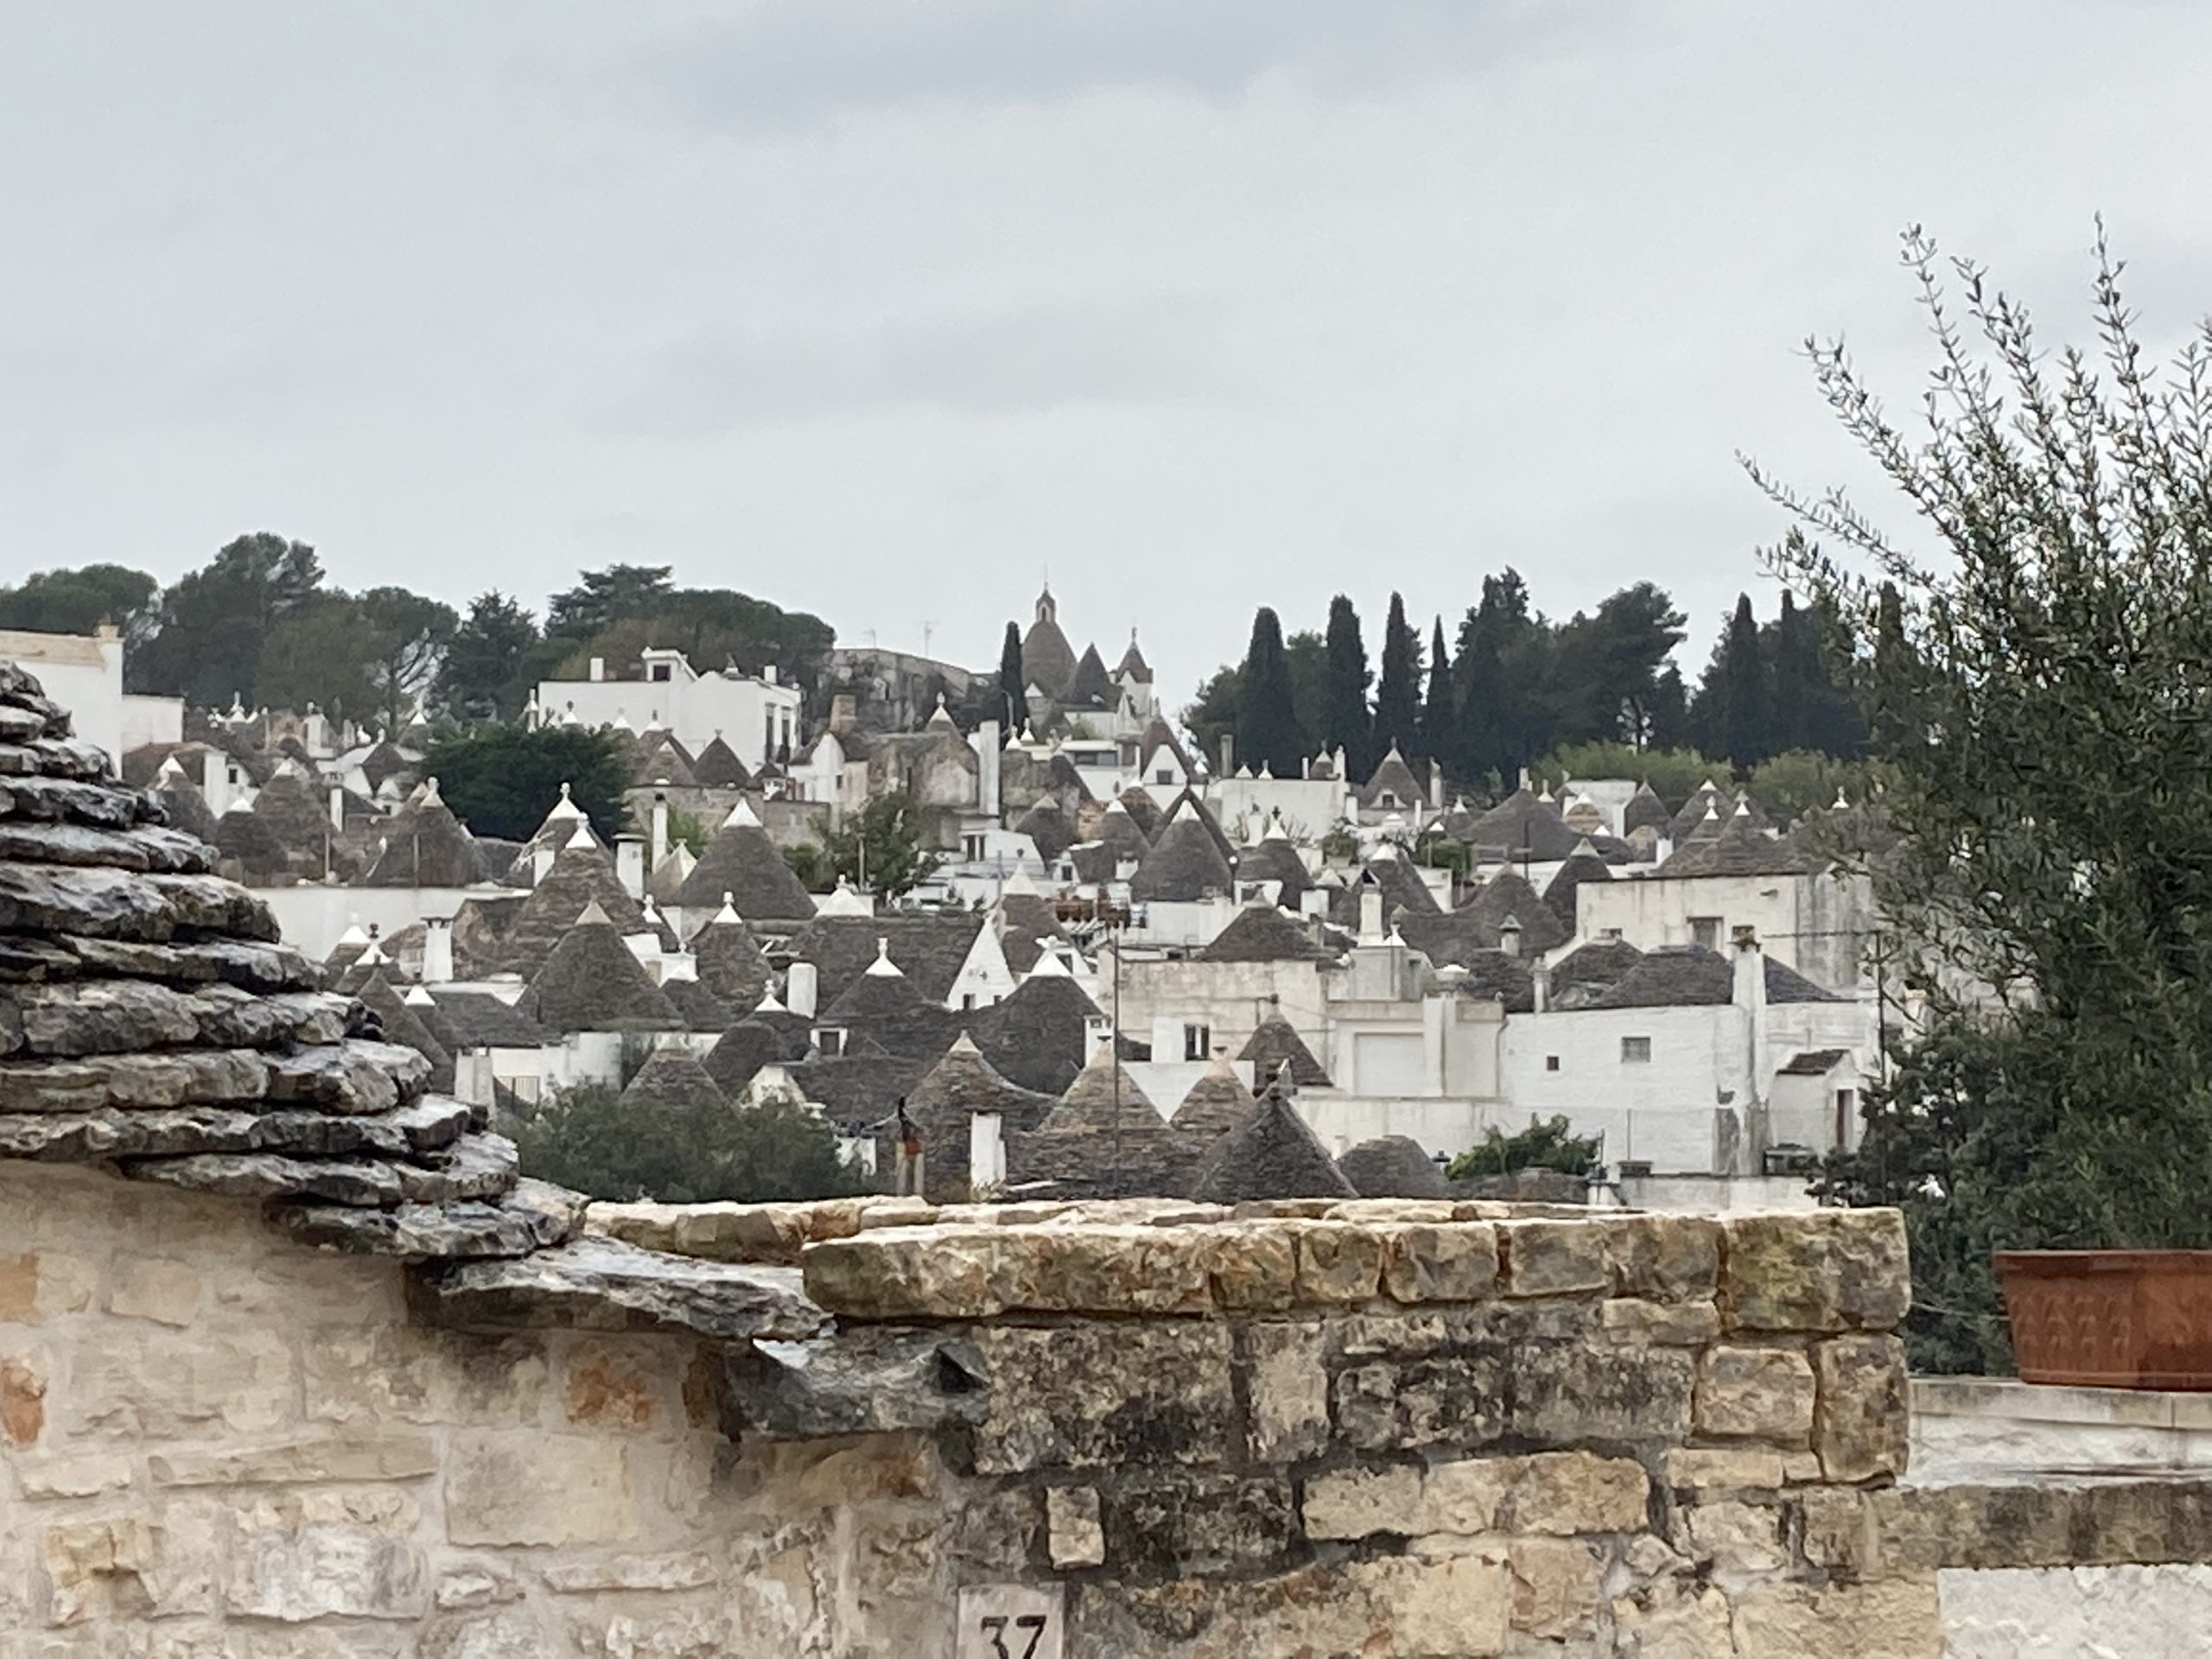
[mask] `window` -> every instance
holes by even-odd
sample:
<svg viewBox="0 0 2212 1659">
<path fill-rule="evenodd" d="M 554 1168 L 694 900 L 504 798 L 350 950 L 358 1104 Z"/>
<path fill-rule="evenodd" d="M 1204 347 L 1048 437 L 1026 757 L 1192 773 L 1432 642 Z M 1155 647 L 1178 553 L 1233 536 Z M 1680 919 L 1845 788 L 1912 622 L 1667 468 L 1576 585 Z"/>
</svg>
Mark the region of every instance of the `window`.
<svg viewBox="0 0 2212 1659">
<path fill-rule="evenodd" d="M 1705 949 L 1718 951 L 1722 934 L 1723 918 L 1716 917 L 1691 917 L 1689 922 L 1693 943 Z"/>
<path fill-rule="evenodd" d="M 1164 766 L 1158 769 L 1155 773 L 1155 783 L 1161 785 L 1171 785 L 1177 781 L 1172 768 Z"/>
<path fill-rule="evenodd" d="M 1620 1059 L 1623 1064 L 1648 1064 L 1651 1058 L 1651 1040 L 1648 1036 L 1622 1037 L 1620 1044 Z"/>
<path fill-rule="evenodd" d="M 1558 1072 L 1560 1068 L 1560 1058 L 1556 1055 L 1548 1055 L 1545 1060 L 1545 1069 L 1547 1072 Z"/>
<path fill-rule="evenodd" d="M 976 1007 L 976 997 L 974 994 L 963 994 L 962 997 L 962 1011 L 966 1012 L 972 1012 Z"/>
<path fill-rule="evenodd" d="M 1211 1033 L 1209 1026 L 1199 1024 L 1186 1024 L 1184 1029 L 1185 1061 L 1198 1061 L 1210 1059 L 1211 1056 Z"/>
<path fill-rule="evenodd" d="M 825 1058 L 842 1058 L 846 1034 L 842 1028 L 823 1027 L 817 1030 L 815 1033 L 816 1045 L 822 1057 Z"/>
<path fill-rule="evenodd" d="M 659 683 L 665 683 L 670 680 L 671 669 L 670 664 L 664 662 L 657 662 L 650 664 L 648 677 L 651 681 Z"/>
</svg>

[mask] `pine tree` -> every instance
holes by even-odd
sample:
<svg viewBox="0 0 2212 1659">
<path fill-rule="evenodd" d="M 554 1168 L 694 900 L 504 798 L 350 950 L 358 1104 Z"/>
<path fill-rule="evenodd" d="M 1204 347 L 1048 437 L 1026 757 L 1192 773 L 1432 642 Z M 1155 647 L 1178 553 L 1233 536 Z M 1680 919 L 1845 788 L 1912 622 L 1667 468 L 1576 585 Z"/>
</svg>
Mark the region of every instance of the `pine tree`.
<svg viewBox="0 0 2212 1659">
<path fill-rule="evenodd" d="M 1018 733 L 1027 727 L 1030 719 L 1027 699 L 1021 635 L 1018 624 L 1009 620 L 1006 628 L 998 676 L 998 689 L 1010 733 Z"/>
<path fill-rule="evenodd" d="M 1249 646 L 1240 678 L 1236 735 L 1239 762 L 1256 773 L 1265 766 L 1278 778 L 1300 777 L 1304 757 L 1290 672 L 1279 620 L 1274 609 L 1262 607 L 1255 613 Z"/>
<path fill-rule="evenodd" d="M 1402 595 L 1392 594 L 1375 705 L 1373 750 L 1378 762 L 1395 746 L 1408 760 L 1420 753 L 1419 720 L 1421 698 L 1421 644 L 1406 621 Z"/>
<path fill-rule="evenodd" d="M 1351 776 L 1365 777 L 1374 763 L 1368 692 L 1371 679 L 1358 616 L 1349 597 L 1339 594 L 1331 602 L 1325 639 L 1325 671 L 1319 736 L 1322 750 L 1332 753 L 1342 748 Z"/>
<path fill-rule="evenodd" d="M 1740 595 L 1726 633 L 1719 663 L 1718 732 L 1723 754 L 1738 768 L 1749 768 L 1770 753 L 1769 690 L 1759 650 L 1758 625 L 1748 594 Z"/>
<path fill-rule="evenodd" d="M 1435 766 L 1445 766 L 1453 757 L 1453 747 L 1457 738 L 1453 667 L 1447 651 L 1440 615 L 1434 621 L 1431 646 L 1427 696 L 1421 715 L 1421 746 L 1423 753 Z"/>
</svg>

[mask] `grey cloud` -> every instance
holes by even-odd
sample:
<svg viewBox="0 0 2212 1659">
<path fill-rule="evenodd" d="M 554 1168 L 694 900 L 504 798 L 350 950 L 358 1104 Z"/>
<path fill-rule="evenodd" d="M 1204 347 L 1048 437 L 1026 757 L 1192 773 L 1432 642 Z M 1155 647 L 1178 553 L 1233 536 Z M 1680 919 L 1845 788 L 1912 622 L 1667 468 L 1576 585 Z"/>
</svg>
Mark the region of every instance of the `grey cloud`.
<svg viewBox="0 0 2212 1659">
<path fill-rule="evenodd" d="M 1103 87 L 1161 86 L 1216 99 L 1232 98 L 1272 71 L 1292 71 L 1325 86 L 1351 89 L 1500 63 L 1569 39 L 1622 10 L 1622 0 L 944 0 L 887 4 L 874 0 L 768 0 L 736 17 L 706 23 L 645 55 L 640 67 L 683 115 L 715 125 L 744 128 L 801 124 L 842 112 L 926 100 L 1056 99 Z"/>
<path fill-rule="evenodd" d="M 895 319 L 867 329 L 835 334 L 760 331 L 734 338 L 697 333 L 660 347 L 613 402 L 607 418 L 620 430 L 664 436 L 693 436 L 766 423 L 809 420 L 886 409 L 931 408 L 983 416 L 1031 414 L 1073 406 L 1198 404 L 1236 401 L 1249 389 L 1229 353 L 1226 309 L 1203 299 L 1164 296 L 1131 305 L 1040 304 L 981 316 Z"/>
</svg>

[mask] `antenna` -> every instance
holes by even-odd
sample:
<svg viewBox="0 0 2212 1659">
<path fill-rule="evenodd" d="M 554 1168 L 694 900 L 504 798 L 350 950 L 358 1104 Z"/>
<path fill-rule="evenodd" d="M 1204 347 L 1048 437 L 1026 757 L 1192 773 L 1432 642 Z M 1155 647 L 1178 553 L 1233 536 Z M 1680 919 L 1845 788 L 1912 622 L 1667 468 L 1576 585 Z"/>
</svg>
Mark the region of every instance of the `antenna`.
<svg viewBox="0 0 2212 1659">
<path fill-rule="evenodd" d="M 932 620 L 924 619 L 921 624 L 923 647 L 922 655 L 925 660 L 930 657 L 931 643 L 936 622 Z"/>
</svg>

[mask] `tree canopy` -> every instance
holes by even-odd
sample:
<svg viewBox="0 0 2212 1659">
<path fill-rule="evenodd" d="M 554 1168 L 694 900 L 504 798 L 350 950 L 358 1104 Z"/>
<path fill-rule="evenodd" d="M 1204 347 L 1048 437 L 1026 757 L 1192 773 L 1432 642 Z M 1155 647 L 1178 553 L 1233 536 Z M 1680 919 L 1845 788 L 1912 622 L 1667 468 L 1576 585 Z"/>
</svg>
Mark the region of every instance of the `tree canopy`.
<svg viewBox="0 0 2212 1659">
<path fill-rule="evenodd" d="M 799 1103 L 772 1100 L 742 1109 L 710 1097 L 641 1107 L 625 1103 L 613 1089 L 598 1086 L 568 1090 L 512 1127 L 524 1172 L 607 1200 L 677 1203 L 791 1201 L 851 1195 L 862 1189 L 858 1176 L 840 1157 L 836 1134 L 817 1112 Z"/>
<path fill-rule="evenodd" d="M 2099 349 L 2052 351 L 2037 340 L 2024 308 L 1914 231 L 1904 244 L 1934 342 L 1936 371 L 1923 420 L 1910 435 L 1892 423 L 1840 344 L 1813 342 L 1819 391 L 1917 516 L 1915 547 L 1841 492 L 1802 494 L 1753 467 L 1753 475 L 1796 519 L 1773 563 L 1872 649 L 1862 694 L 1889 736 L 1889 814 L 1908 839 L 1874 874 L 1894 948 L 1885 977 L 1923 994 L 1925 1014 L 1897 1044 L 1886 1084 L 1870 1096 L 1860 1147 L 1833 1163 L 1828 1190 L 1855 1201 L 1899 1204 L 1907 1214 L 1918 1294 L 1906 1330 L 1919 1363 L 1947 1370 L 2001 1364 L 2005 1344 L 1988 1257 L 1993 1248 L 2212 1247 L 2202 1176 L 2212 1151 L 2212 333 L 2201 332 L 2166 375 L 2144 359 L 2114 263 L 2099 241 L 2092 293 Z"/>
<path fill-rule="evenodd" d="M 817 816 L 812 841 L 791 850 L 786 860 L 810 889 L 819 891 L 842 879 L 881 899 L 897 899 L 928 878 L 940 860 L 924 845 L 922 817 L 911 797 L 896 791 L 871 796 L 861 806 L 834 822 L 828 813 Z"/>
<path fill-rule="evenodd" d="M 602 839 L 610 840 L 623 829 L 627 770 L 617 741 L 609 734 L 569 726 L 528 729 L 516 725 L 495 725 L 450 734 L 431 744 L 421 771 L 439 779 L 440 795 L 452 810 L 480 835 L 520 842 L 534 835 L 561 796 L 563 783 Z"/>
</svg>

